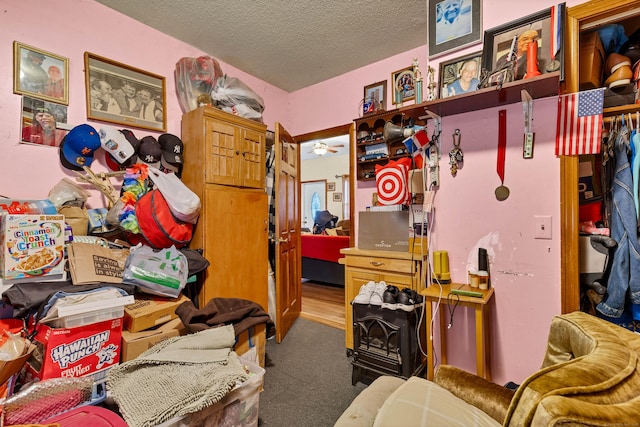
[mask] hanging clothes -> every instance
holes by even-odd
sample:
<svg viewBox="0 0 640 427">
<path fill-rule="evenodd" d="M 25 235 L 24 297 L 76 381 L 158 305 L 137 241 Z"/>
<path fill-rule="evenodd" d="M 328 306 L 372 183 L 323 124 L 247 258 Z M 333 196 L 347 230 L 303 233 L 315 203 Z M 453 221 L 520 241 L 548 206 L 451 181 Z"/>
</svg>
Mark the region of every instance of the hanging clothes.
<svg viewBox="0 0 640 427">
<path fill-rule="evenodd" d="M 276 214 L 275 200 L 275 144 L 267 148 L 266 157 L 266 193 L 268 197 L 268 214 L 269 226 L 268 230 L 269 250 L 269 260 L 272 270 L 275 271 L 275 212 Z"/>
<path fill-rule="evenodd" d="M 635 213 L 632 173 L 628 155 L 629 148 L 629 131 L 624 122 L 617 135 L 614 148 L 615 164 L 615 172 L 612 189 L 611 236 L 618 244 L 614 251 L 611 270 L 607 285 L 607 293 L 603 301 L 596 306 L 597 310 L 606 316 L 620 318 L 624 312 L 627 293 L 630 289 L 631 302 L 635 304 L 640 304 L 640 246 L 637 235 L 637 217 Z"/>
</svg>

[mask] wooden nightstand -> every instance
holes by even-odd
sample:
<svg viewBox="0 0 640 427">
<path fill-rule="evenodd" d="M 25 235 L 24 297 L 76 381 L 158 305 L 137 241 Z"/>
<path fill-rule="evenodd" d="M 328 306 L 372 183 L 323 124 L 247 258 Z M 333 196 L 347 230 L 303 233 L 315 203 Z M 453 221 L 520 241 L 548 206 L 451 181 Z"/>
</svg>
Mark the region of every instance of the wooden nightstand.
<svg viewBox="0 0 640 427">
<path fill-rule="evenodd" d="M 442 291 L 439 285 L 433 284 L 419 293 L 425 297 L 426 316 L 425 321 L 426 325 L 427 359 L 427 379 L 433 380 L 434 374 L 434 348 L 430 339 L 433 335 L 431 319 L 433 318 L 433 303 L 441 299 L 445 304 L 451 289 L 461 289 L 481 292 L 483 297 L 474 297 L 459 295 L 458 306 L 470 307 L 475 310 L 476 359 L 477 375 L 491 381 L 490 358 L 490 319 L 488 305 L 494 294 L 494 289 L 482 290 L 461 284 L 454 284 L 442 285 Z M 447 349 L 446 345 L 447 323 L 445 307 L 440 307 L 439 311 L 440 337 L 441 353 L 440 358 L 441 364 L 447 364 Z"/>
</svg>

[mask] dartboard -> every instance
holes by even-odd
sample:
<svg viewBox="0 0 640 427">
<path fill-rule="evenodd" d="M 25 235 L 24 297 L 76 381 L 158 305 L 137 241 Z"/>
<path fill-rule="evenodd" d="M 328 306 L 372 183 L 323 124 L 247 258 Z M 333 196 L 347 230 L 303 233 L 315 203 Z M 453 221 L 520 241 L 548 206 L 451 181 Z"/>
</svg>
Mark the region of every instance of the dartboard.
<svg viewBox="0 0 640 427">
<path fill-rule="evenodd" d="M 408 166 L 402 163 L 411 159 L 406 159 L 397 163 L 391 162 L 387 165 L 383 167 L 377 168 L 376 175 L 376 184 L 379 203 L 384 205 L 407 204 L 409 197 L 407 186 L 408 170 Z"/>
</svg>

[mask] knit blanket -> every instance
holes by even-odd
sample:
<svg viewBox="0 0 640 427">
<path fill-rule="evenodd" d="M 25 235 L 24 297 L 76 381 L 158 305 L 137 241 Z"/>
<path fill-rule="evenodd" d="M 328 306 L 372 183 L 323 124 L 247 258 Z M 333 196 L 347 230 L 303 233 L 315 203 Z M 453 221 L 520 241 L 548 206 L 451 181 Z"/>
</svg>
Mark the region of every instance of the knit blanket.
<svg viewBox="0 0 640 427">
<path fill-rule="evenodd" d="M 149 427 L 158 425 L 175 417 L 197 412 L 219 401 L 231 390 L 249 377 L 236 354 L 232 350 L 235 340 L 234 328 L 230 325 L 205 330 L 194 334 L 170 338 L 157 344 L 134 359 L 111 368 L 107 376 L 107 387 L 119 407 L 121 414 L 130 427 Z"/>
</svg>

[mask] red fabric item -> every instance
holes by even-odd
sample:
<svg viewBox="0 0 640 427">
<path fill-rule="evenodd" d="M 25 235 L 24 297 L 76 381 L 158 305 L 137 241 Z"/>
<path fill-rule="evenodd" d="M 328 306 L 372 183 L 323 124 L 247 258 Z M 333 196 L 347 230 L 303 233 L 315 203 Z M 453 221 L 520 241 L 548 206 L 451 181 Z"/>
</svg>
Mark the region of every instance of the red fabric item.
<svg viewBox="0 0 640 427">
<path fill-rule="evenodd" d="M 412 160 L 407 157 L 389 161 L 386 165 L 375 165 L 376 188 L 378 196 L 378 200 L 381 205 L 396 205 L 409 204 L 410 198 L 408 188 L 408 177 Z"/>
<path fill-rule="evenodd" d="M 338 259 L 342 257 L 340 253 L 340 249 L 349 247 L 349 236 L 333 236 L 325 235 L 303 234 L 301 236 L 301 256 L 304 257 L 318 259 L 333 262 L 338 262 Z"/>
<path fill-rule="evenodd" d="M 185 247 L 191 241 L 193 230 L 193 224 L 180 221 L 173 216 L 166 201 L 159 190 L 152 190 L 143 196 L 137 201 L 135 211 L 141 233 L 148 242 L 150 246 L 156 249 L 168 248 L 173 245 L 177 248 Z"/>
</svg>

